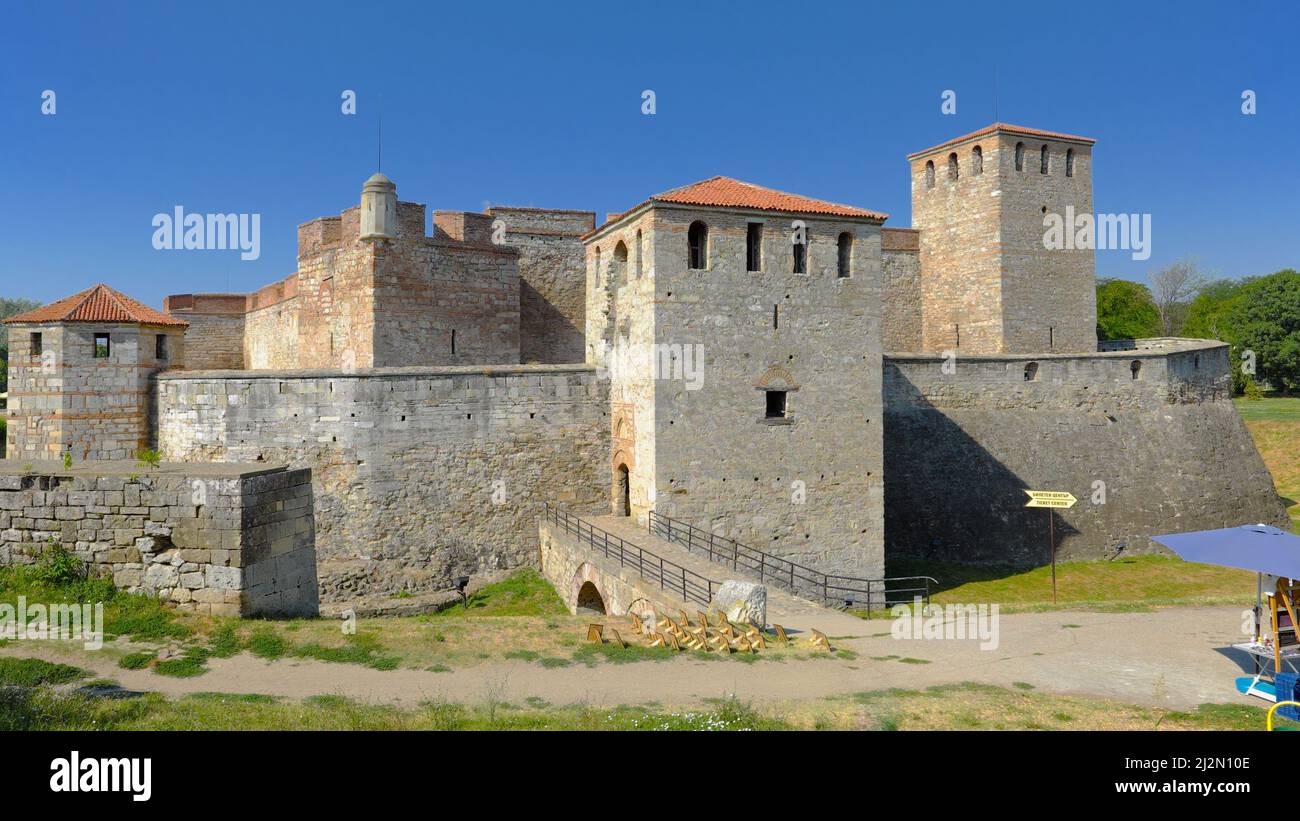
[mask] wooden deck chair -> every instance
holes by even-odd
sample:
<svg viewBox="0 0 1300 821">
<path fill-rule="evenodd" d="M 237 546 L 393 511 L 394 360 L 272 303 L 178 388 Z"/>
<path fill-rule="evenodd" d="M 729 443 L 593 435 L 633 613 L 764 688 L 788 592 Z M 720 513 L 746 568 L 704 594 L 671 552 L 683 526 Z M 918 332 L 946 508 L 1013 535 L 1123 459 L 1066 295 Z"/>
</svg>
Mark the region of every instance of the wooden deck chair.
<svg viewBox="0 0 1300 821">
<path fill-rule="evenodd" d="M 644 632 L 645 628 L 643 623 L 639 616 L 636 613 L 629 611 L 628 615 L 630 620 L 632 629 L 636 634 L 640 634 Z"/>
<path fill-rule="evenodd" d="M 612 643 L 619 647 L 621 649 L 627 649 L 627 644 L 621 637 L 617 629 L 611 627 L 610 630 Z"/>
<path fill-rule="evenodd" d="M 697 611 L 697 615 L 699 626 L 706 629 L 710 626 L 709 625 L 708 618 L 706 613 L 702 611 Z"/>
<path fill-rule="evenodd" d="M 679 616 L 683 627 L 690 627 L 690 621 L 688 616 L 685 610 L 679 609 Z"/>
<path fill-rule="evenodd" d="M 668 629 L 671 622 L 671 620 L 665 616 L 658 616 L 657 613 L 653 621 L 656 629 L 662 631 Z"/>
<path fill-rule="evenodd" d="M 667 643 L 663 634 L 658 632 L 653 632 L 649 634 L 649 646 L 651 648 L 667 646 Z"/>
<path fill-rule="evenodd" d="M 811 629 L 812 636 L 810 640 L 813 647 L 824 649 L 831 652 L 832 650 L 828 637 L 823 633 L 815 629 Z"/>
<path fill-rule="evenodd" d="M 669 647 L 676 651 L 680 652 L 682 648 L 676 636 L 671 633 L 666 634 L 659 634 L 666 642 Z"/>
<path fill-rule="evenodd" d="M 788 646 L 790 642 L 785 630 L 782 625 L 773 623 L 773 627 L 778 641 L 782 646 Z"/>
<path fill-rule="evenodd" d="M 745 636 L 742 635 L 737 637 L 736 642 L 736 649 L 743 653 L 747 653 L 752 654 L 756 652 L 755 648 Z"/>
<path fill-rule="evenodd" d="M 587 634 L 587 640 L 592 643 L 603 644 L 603 624 L 589 624 Z"/>
<path fill-rule="evenodd" d="M 729 654 L 732 649 L 730 643 L 725 635 L 719 633 L 715 633 L 707 639 L 706 643 L 709 648 L 724 653 Z"/>
<path fill-rule="evenodd" d="M 750 624 L 745 631 L 745 636 L 751 644 L 762 649 L 766 649 L 766 642 L 763 633 Z"/>
</svg>

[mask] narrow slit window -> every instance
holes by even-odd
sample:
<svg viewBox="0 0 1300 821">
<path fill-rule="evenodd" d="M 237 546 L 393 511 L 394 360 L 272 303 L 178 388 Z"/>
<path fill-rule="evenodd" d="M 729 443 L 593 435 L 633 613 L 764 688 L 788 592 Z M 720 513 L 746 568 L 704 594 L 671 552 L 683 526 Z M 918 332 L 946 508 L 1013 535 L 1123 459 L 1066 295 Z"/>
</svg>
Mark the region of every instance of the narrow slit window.
<svg viewBox="0 0 1300 821">
<path fill-rule="evenodd" d="M 1047 145 L 1043 145 L 1040 152 L 1040 173 L 1045 175 L 1049 173 L 1049 150 Z"/>
<path fill-rule="evenodd" d="M 798 274 L 805 274 L 807 270 L 807 249 L 809 238 L 805 230 L 801 236 L 796 235 L 793 246 L 793 273 Z"/>
<path fill-rule="evenodd" d="M 848 232 L 844 232 L 839 235 L 837 246 L 837 278 L 848 278 L 851 274 L 853 236 Z"/>
<path fill-rule="evenodd" d="M 983 164 L 982 147 L 977 145 L 973 148 L 972 155 L 972 171 L 974 175 L 981 175 L 983 171 Z"/>
<path fill-rule="evenodd" d="M 762 242 L 762 223 L 748 223 L 747 228 L 746 246 L 747 266 L 747 271 L 752 272 L 761 271 L 762 256 L 761 252 Z"/>
<path fill-rule="evenodd" d="M 1014 158 L 1015 156 L 1015 170 L 1019 172 L 1024 170 L 1024 146 L 1023 142 L 1018 142 L 1015 147 Z"/>
<path fill-rule="evenodd" d="M 708 239 L 708 229 L 706 223 L 699 221 L 695 221 L 689 226 L 688 233 L 689 257 L 689 268 L 693 270 L 703 270 L 707 268 Z"/>
<path fill-rule="evenodd" d="M 451 352 L 453 355 L 456 354 L 456 330 L 452 328 L 451 333 Z"/>
<path fill-rule="evenodd" d="M 774 304 L 773 309 L 772 321 L 773 325 L 773 329 L 779 329 L 779 305 Z"/>
<path fill-rule="evenodd" d="M 1072 148 L 1067 150 L 1066 155 L 1065 175 L 1068 177 L 1074 177 L 1074 152 Z"/>
</svg>

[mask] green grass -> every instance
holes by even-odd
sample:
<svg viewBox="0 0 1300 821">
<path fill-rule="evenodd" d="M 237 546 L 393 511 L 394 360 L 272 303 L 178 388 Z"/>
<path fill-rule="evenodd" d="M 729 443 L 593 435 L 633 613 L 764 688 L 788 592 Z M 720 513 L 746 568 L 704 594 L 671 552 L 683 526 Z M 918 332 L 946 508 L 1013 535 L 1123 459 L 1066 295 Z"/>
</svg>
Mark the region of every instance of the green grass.
<svg viewBox="0 0 1300 821">
<path fill-rule="evenodd" d="M 19 596 L 25 596 L 27 601 L 48 604 L 77 603 L 103 603 L 105 641 L 124 634 L 138 641 L 156 641 L 189 638 L 193 630 L 179 622 L 177 612 L 167 608 L 162 601 L 117 590 L 110 579 L 81 579 L 65 583 L 51 583 L 42 579 L 36 566 L 0 567 L 0 602 L 16 605 Z"/>
<path fill-rule="evenodd" d="M 1051 567 L 1023 567 L 895 560 L 889 563 L 890 575 L 930 575 L 940 582 L 931 599 L 932 604 L 999 604 L 1004 612 L 1048 610 L 1064 607 L 1116 611 L 1139 611 L 1165 605 L 1248 603 L 1253 593 L 1254 576 L 1245 571 L 1187 562 L 1176 558 L 1152 555 L 1123 558 L 1113 561 L 1082 561 L 1062 562 L 1057 565 L 1058 606 L 1052 604 Z"/>
<path fill-rule="evenodd" d="M 262 625 L 256 628 L 243 646 L 256 656 L 270 660 L 290 657 L 345 664 L 356 664 L 380 670 L 396 670 L 400 664 L 398 658 L 382 655 L 384 649 L 374 633 L 362 632 L 345 636 L 345 643 L 341 646 L 332 646 L 314 642 L 295 644 L 276 632 L 271 625 Z"/>
<path fill-rule="evenodd" d="M 1256 401 L 1238 399 L 1236 404 L 1263 460 L 1273 477 L 1275 487 L 1279 495 L 1286 499 L 1293 532 L 1300 533 L 1300 491 L 1300 398 L 1268 398 Z"/>
<path fill-rule="evenodd" d="M 526 568 L 517 571 L 505 580 L 484 586 L 468 598 L 467 606 L 455 606 L 420 618 L 428 619 L 447 619 L 488 616 L 567 616 L 568 612 L 559 596 L 547 581 L 535 570 Z"/>
<path fill-rule="evenodd" d="M 0 686 L 33 687 L 45 684 L 63 684 L 91 677 L 87 671 L 68 665 L 52 663 L 37 659 L 25 658 L 10 658 L 0 657 Z"/>
<path fill-rule="evenodd" d="M 1234 399 L 1234 403 L 1243 419 L 1247 421 L 1288 421 L 1300 423 L 1300 397 L 1268 397 L 1258 400 L 1250 400 L 1240 397 Z"/>
</svg>

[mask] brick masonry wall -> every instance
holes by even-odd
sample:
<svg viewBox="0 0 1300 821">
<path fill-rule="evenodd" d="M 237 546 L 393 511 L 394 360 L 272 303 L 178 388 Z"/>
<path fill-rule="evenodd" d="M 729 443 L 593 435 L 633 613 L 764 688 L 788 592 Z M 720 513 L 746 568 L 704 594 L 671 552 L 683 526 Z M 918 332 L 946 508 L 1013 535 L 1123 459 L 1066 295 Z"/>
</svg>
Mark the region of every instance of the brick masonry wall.
<svg viewBox="0 0 1300 821">
<path fill-rule="evenodd" d="M 185 364 L 190 369 L 239 369 L 244 367 L 244 349 L 246 296 L 242 294 L 186 294 L 167 296 L 164 301 L 164 312 L 190 323 L 185 332 L 188 354 Z"/>
<path fill-rule="evenodd" d="M 34 563 L 53 541 L 75 552 L 96 575 L 109 576 L 121 590 L 160 597 L 181 609 L 216 615 L 311 616 L 318 612 L 310 472 L 267 467 L 167 466 L 149 470 L 128 463 L 101 463 L 65 470 L 60 463 L 19 464 L 0 460 L 0 566 Z"/>
<path fill-rule="evenodd" d="M 76 322 L 60 324 L 13 324 L 8 326 L 10 350 L 6 453 L 10 458 L 24 460 L 56 459 L 69 452 L 75 461 L 124 459 L 150 444 L 149 413 L 152 375 L 164 368 L 185 367 L 185 346 L 181 328 Z M 94 357 L 96 333 L 109 334 L 109 351 L 107 357 Z M 156 337 L 166 336 L 166 358 L 157 358 Z M 38 355 L 33 348 L 32 333 L 41 334 L 41 351 Z"/>
<path fill-rule="evenodd" d="M 1073 509 L 1052 511 L 1060 558 L 1098 558 L 1125 544 L 1127 554 L 1157 551 L 1149 536 L 1262 521 L 1286 527 L 1286 516 L 1268 473 L 1230 398 L 1227 347 L 1219 343 L 1186 340 L 1142 350 L 1087 355 L 958 357 L 954 374 L 943 373 L 943 357 L 914 355 L 885 357 L 885 506 L 888 555 L 962 561 L 1043 564 L 1049 558 L 1047 511 L 1024 508 L 1024 489 L 1069 491 L 1080 500 Z M 1026 367 L 1038 366 L 1026 382 Z"/>
<path fill-rule="evenodd" d="M 595 212 L 502 207 L 487 208 L 489 218 L 503 221 L 505 243 L 519 251 L 518 264 L 520 283 L 520 357 L 522 362 L 573 363 L 584 361 L 585 303 L 586 274 L 584 249 L 580 237 L 594 229 Z"/>
<path fill-rule="evenodd" d="M 341 600 L 360 593 L 375 594 L 446 589 L 454 578 L 537 563 L 536 514 L 542 501 L 559 502 L 578 512 L 603 512 L 607 503 L 605 465 L 609 449 L 608 388 L 591 367 L 548 366 L 382 369 L 360 373 L 320 372 L 167 373 L 158 378 L 159 446 L 166 458 L 187 462 L 280 462 L 311 469 L 315 493 L 316 539 L 322 600 Z"/>
</svg>

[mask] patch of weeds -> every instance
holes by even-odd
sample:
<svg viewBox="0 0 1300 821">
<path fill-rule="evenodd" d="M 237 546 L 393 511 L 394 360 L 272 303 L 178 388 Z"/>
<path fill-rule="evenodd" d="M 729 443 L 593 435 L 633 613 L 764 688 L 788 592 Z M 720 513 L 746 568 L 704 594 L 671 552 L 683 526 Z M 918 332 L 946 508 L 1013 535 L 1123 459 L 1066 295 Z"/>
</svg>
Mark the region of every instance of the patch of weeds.
<svg viewBox="0 0 1300 821">
<path fill-rule="evenodd" d="M 23 687 L 64 684 L 88 678 L 91 674 L 83 669 L 67 665 L 48 662 L 39 659 L 21 658 L 0 658 L 0 685 Z"/>
<path fill-rule="evenodd" d="M 900 657 L 896 655 L 887 655 L 883 656 L 871 656 L 870 659 L 877 661 L 890 661 L 899 659 Z"/>
<path fill-rule="evenodd" d="M 1053 714 L 1053 718 L 1058 721 L 1064 723 L 1068 723 L 1074 720 L 1073 716 L 1063 712 L 1058 712 Z"/>
<path fill-rule="evenodd" d="M 899 659 L 899 663 L 914 664 L 929 664 L 933 662 L 928 660 L 909 657 L 904 657 Z"/>
<path fill-rule="evenodd" d="M 265 694 L 245 694 L 202 691 L 190 694 L 185 698 L 199 701 L 225 703 L 250 704 L 274 704 L 279 701 L 279 697 Z"/>
<path fill-rule="evenodd" d="M 453 668 L 445 664 L 437 663 L 426 668 L 426 671 L 438 673 L 448 673 L 453 671 Z"/>
<path fill-rule="evenodd" d="M 207 671 L 208 649 L 200 647 L 188 647 L 180 657 L 158 661 L 154 666 L 154 671 L 161 675 L 183 678 L 195 677 L 201 675 Z"/>
<path fill-rule="evenodd" d="M 531 662 L 540 659 L 540 653 L 531 650 L 523 649 L 509 650 L 503 655 L 507 659 L 511 659 Z"/>
<path fill-rule="evenodd" d="M 219 626 L 211 635 L 208 648 L 211 656 L 218 658 L 229 658 L 239 653 L 242 648 L 242 643 L 238 636 L 235 624 L 231 623 L 226 623 Z"/>
<path fill-rule="evenodd" d="M 1078 629 L 1082 627 L 1082 625 L 1076 624 L 1063 624 L 1061 629 Z"/>
<path fill-rule="evenodd" d="M 124 669 L 133 670 L 145 669 L 156 658 L 156 654 L 152 652 L 137 652 L 126 655 L 119 660 L 118 666 Z"/>
<path fill-rule="evenodd" d="M 458 618 L 468 616 L 565 616 L 569 613 L 555 590 L 536 570 L 525 568 L 514 573 L 505 580 L 484 586 L 469 597 L 465 606 L 455 606 L 429 615 L 431 620 Z"/>
<path fill-rule="evenodd" d="M 620 664 L 642 661 L 666 661 L 676 654 L 672 649 L 664 647 L 642 647 L 634 645 L 623 647 L 613 644 L 598 644 L 588 643 L 579 647 L 572 656 L 572 661 L 584 664 L 590 667 L 601 661 Z"/>
<path fill-rule="evenodd" d="M 272 628 L 268 626 L 263 626 L 255 629 L 247 642 L 247 647 L 253 655 L 269 660 L 278 660 L 289 653 L 289 646 L 287 641 Z"/>
<path fill-rule="evenodd" d="M 1013 682 L 1013 686 L 1019 689 L 1024 690 L 1032 690 L 1036 689 L 1034 685 L 1030 683 L 1017 681 L 1018 682 Z"/>
<path fill-rule="evenodd" d="M 525 699 L 525 703 L 530 707 L 534 709 L 544 709 L 551 706 L 550 702 L 537 696 L 529 696 Z"/>
<path fill-rule="evenodd" d="M 845 660 L 854 660 L 858 658 L 858 655 L 855 651 L 847 649 L 839 649 L 835 651 L 835 657 Z"/>
<path fill-rule="evenodd" d="M 538 661 L 541 666 L 548 669 L 564 668 L 570 666 L 572 663 L 570 659 L 558 657 L 549 656 L 540 658 Z"/>
</svg>

